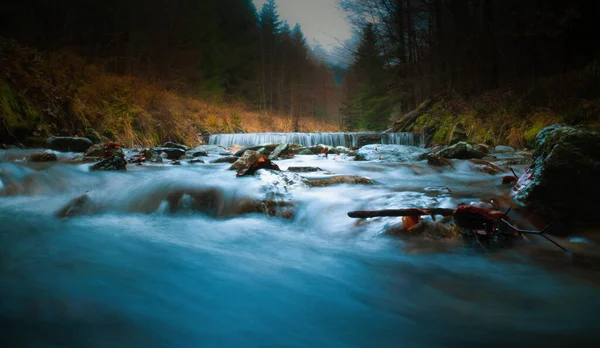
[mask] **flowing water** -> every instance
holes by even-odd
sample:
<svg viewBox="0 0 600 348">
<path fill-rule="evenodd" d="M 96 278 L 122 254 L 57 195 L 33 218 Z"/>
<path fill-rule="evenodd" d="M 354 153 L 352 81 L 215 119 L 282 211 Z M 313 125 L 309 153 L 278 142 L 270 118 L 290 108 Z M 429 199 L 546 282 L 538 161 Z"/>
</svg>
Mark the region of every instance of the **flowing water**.
<svg viewBox="0 0 600 348">
<path fill-rule="evenodd" d="M 398 133 L 354 132 L 331 132 L 329 133 L 248 133 L 226 134 L 215 134 L 210 136 L 209 140 L 209 144 L 230 147 L 235 144 L 243 146 L 251 145 L 274 144 L 288 143 L 299 144 L 307 147 L 320 144 L 331 146 L 358 147 L 368 144 L 389 144 L 419 146 L 424 146 L 424 134 L 406 132 Z"/>
<path fill-rule="evenodd" d="M 306 347 L 396 347 L 541 346 L 592 345 L 600 342 L 596 319 L 600 308 L 600 295 L 597 268 L 575 265 L 573 259 L 543 240 L 532 238 L 506 250 L 485 252 L 469 243 L 397 238 L 382 233 L 396 218 L 383 218 L 360 224 L 345 215 L 350 210 L 410 207 L 455 207 L 457 203 L 495 197 L 500 202 L 508 190 L 499 185 L 500 177 L 474 172 L 466 162 L 456 162 L 457 172 L 435 171 L 423 163 L 352 162 L 341 156 L 302 156 L 277 162 L 281 167 L 313 165 L 335 174 L 355 174 L 370 177 L 377 185 L 298 188 L 290 191 L 297 208 L 293 221 L 256 214 L 238 214 L 237 202 L 264 196 L 264 180 L 261 176 L 237 178 L 224 164 L 129 166 L 126 173 L 91 173 L 88 164 L 38 164 L 10 162 L 24 153 L 0 153 L 0 247 L 0 332 L 5 346 L 56 347 Z M 93 206 L 87 215 L 64 219 L 55 217 L 56 210 L 87 191 Z M 204 195 L 209 202 L 200 212 L 185 197 Z M 598 249 L 593 245 L 559 240 L 570 248 Z M 169 210 L 169 197 L 177 192 L 182 198 Z"/>
</svg>

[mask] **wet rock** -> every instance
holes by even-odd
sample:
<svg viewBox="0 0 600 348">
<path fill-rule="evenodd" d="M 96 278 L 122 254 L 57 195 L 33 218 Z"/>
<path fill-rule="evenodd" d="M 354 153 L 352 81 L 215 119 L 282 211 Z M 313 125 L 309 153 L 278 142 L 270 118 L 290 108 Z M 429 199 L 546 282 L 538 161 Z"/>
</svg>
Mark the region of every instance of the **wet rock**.
<svg viewBox="0 0 600 348">
<path fill-rule="evenodd" d="M 181 162 L 178 160 L 172 160 L 171 163 L 171 165 L 181 165 Z"/>
<path fill-rule="evenodd" d="M 290 172 L 298 173 L 302 173 L 313 172 L 322 171 L 322 169 L 317 167 L 289 167 L 288 170 Z"/>
<path fill-rule="evenodd" d="M 324 145 L 314 145 L 309 148 L 309 150 L 314 154 L 323 154 L 328 152 L 329 151 L 329 147 Z"/>
<path fill-rule="evenodd" d="M 327 152 L 327 154 L 334 155 L 339 155 L 343 154 L 351 156 L 354 156 L 355 154 L 356 153 L 348 148 L 342 146 L 338 146 L 336 147 L 330 147 Z"/>
<path fill-rule="evenodd" d="M 170 148 L 179 149 L 185 151 L 189 151 L 191 148 L 185 145 L 180 144 L 172 142 L 167 142 L 162 145 L 163 148 Z"/>
<path fill-rule="evenodd" d="M 365 177 L 349 175 L 339 175 L 341 176 L 336 176 L 325 178 L 314 179 L 310 179 L 310 187 L 324 187 L 328 186 L 344 184 L 353 185 L 371 185 L 375 183 L 370 179 Z"/>
<path fill-rule="evenodd" d="M 207 157 L 209 156 L 207 152 L 202 150 L 191 150 L 193 151 L 188 151 L 188 154 L 192 156 L 193 157 Z"/>
<path fill-rule="evenodd" d="M 480 159 L 486 156 L 485 154 L 479 151 L 474 148 L 469 144 L 465 142 L 459 142 L 437 153 L 444 158 L 457 159 Z"/>
<path fill-rule="evenodd" d="M 520 178 L 515 188 L 515 198 L 533 210 L 549 219 L 565 221 L 569 223 L 598 224 L 597 211 L 597 202 L 600 195 L 600 186 L 598 182 L 600 175 L 600 133 L 559 125 L 554 125 L 541 130 L 536 137 L 535 159 L 533 163 Z"/>
<path fill-rule="evenodd" d="M 127 162 L 124 157 L 117 155 L 113 156 L 105 159 L 91 166 L 90 169 L 92 171 L 126 171 Z"/>
<path fill-rule="evenodd" d="M 167 148 L 161 147 L 163 148 L 154 148 L 155 152 L 156 150 L 160 155 L 160 153 L 164 153 L 166 155 L 165 158 L 171 160 L 178 160 L 184 157 L 185 157 L 185 151 L 181 149 L 175 148 Z"/>
<path fill-rule="evenodd" d="M 485 160 L 474 159 L 470 161 L 473 165 L 473 169 L 477 171 L 493 175 L 505 172 L 504 170 L 497 166 Z"/>
<path fill-rule="evenodd" d="M 489 162 L 493 162 L 498 160 L 497 156 L 489 155 L 484 157 L 481 159 Z"/>
<path fill-rule="evenodd" d="M 205 163 L 202 159 L 194 158 L 193 160 L 192 158 L 189 162 L 190 164 L 194 164 L 201 163 L 201 164 Z"/>
<path fill-rule="evenodd" d="M 279 167 L 268 159 L 262 154 L 251 150 L 249 150 L 244 153 L 245 154 L 234 163 L 233 163 L 229 170 L 237 170 L 237 176 L 254 175 L 254 173 L 260 169 L 271 169 L 275 170 L 280 171 Z"/>
<path fill-rule="evenodd" d="M 201 145 L 189 151 L 192 152 L 198 152 L 202 151 L 210 155 L 230 156 L 231 154 L 232 153 L 225 148 L 221 146 L 217 145 Z"/>
<path fill-rule="evenodd" d="M 504 153 L 513 153 L 515 152 L 514 148 L 508 146 L 498 145 L 500 146 L 496 146 L 494 150 L 497 152 Z"/>
<path fill-rule="evenodd" d="M 287 154 L 288 146 L 290 144 L 285 143 L 283 144 L 278 145 L 268 157 L 271 161 L 272 160 L 279 158 L 280 156 L 284 156 Z"/>
<path fill-rule="evenodd" d="M 227 157 L 222 157 L 214 160 L 209 163 L 230 163 L 232 164 L 236 162 L 239 158 L 234 156 L 225 156 Z"/>
<path fill-rule="evenodd" d="M 159 155 L 159 153 L 152 148 L 147 148 L 149 149 L 144 149 L 142 153 L 146 161 L 149 161 L 155 163 L 161 163 L 163 162 L 163 158 Z"/>
<path fill-rule="evenodd" d="M 531 151 L 521 150 L 523 151 L 519 151 L 515 152 L 515 156 L 526 158 L 533 158 L 533 153 Z"/>
<path fill-rule="evenodd" d="M 92 141 L 87 138 L 81 137 L 60 137 L 51 137 L 46 140 L 46 145 L 48 149 L 64 152 L 86 152 L 90 147 L 94 145 Z"/>
<path fill-rule="evenodd" d="M 296 153 L 299 155 L 315 155 L 315 153 L 309 149 L 305 148 L 301 149 Z"/>
<path fill-rule="evenodd" d="M 95 144 L 86 151 L 84 157 L 98 158 L 96 157 L 102 158 L 106 158 L 110 157 L 114 155 L 119 155 L 125 158 L 125 155 L 119 143 L 107 142 L 103 144 Z"/>
<path fill-rule="evenodd" d="M 68 218 L 78 216 L 87 215 L 91 213 L 94 209 L 94 205 L 87 193 L 68 202 L 65 206 L 55 213 L 56 216 L 60 218 Z"/>
<path fill-rule="evenodd" d="M 416 161 L 429 151 L 422 148 L 412 146 L 400 145 L 374 145 L 367 145 L 359 149 L 356 153 L 356 160 L 363 161 L 380 161 L 393 162 L 412 161 Z"/>
<path fill-rule="evenodd" d="M 448 141 L 450 145 L 453 145 L 460 142 L 465 142 L 467 139 L 466 129 L 464 128 L 463 124 L 459 122 L 460 123 L 456 123 L 451 131 L 449 136 Z"/>
<path fill-rule="evenodd" d="M 41 153 L 35 153 L 27 156 L 27 161 L 30 162 L 53 162 L 58 160 L 57 155 L 51 152 L 43 152 Z"/>
<path fill-rule="evenodd" d="M 473 146 L 475 150 L 480 151 L 480 152 L 485 154 L 486 156 L 489 152 L 489 147 L 487 145 L 483 144 L 477 144 Z"/>
<path fill-rule="evenodd" d="M 429 165 L 439 167 L 448 167 L 454 169 L 454 167 L 451 161 L 437 154 L 433 153 L 429 153 L 428 155 L 427 153 L 427 161 Z"/>
<path fill-rule="evenodd" d="M 266 156 L 267 156 L 280 145 L 278 144 L 269 144 L 267 145 L 262 145 L 245 147 L 234 154 L 235 156 L 239 157 L 243 156 L 246 151 L 254 151 L 256 152 L 262 148 L 266 149 L 261 152 Z"/>
</svg>

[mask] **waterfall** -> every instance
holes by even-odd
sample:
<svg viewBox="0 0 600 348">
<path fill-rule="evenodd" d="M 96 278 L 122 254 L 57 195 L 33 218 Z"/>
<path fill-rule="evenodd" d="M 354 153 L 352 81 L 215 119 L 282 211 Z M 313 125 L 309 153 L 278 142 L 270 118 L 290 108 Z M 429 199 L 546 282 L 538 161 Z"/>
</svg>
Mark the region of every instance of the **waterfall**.
<svg viewBox="0 0 600 348">
<path fill-rule="evenodd" d="M 424 138 L 423 134 L 417 133 L 389 133 L 367 132 L 335 132 L 333 133 L 254 133 L 232 134 L 215 134 L 210 136 L 209 141 L 209 145 L 220 145 L 226 147 L 230 147 L 235 144 L 243 146 L 288 143 L 294 143 L 307 147 L 320 144 L 330 146 L 359 147 L 369 144 L 394 144 L 424 147 Z"/>
</svg>

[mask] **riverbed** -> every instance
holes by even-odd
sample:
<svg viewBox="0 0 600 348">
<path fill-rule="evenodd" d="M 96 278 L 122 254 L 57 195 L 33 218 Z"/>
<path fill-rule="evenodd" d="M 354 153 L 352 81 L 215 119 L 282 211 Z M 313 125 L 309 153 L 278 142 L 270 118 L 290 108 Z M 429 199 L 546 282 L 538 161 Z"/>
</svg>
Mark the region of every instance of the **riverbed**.
<svg viewBox="0 0 600 348">
<path fill-rule="evenodd" d="M 600 276 L 594 262 L 580 262 L 546 241 L 533 236 L 508 248 L 490 251 L 461 240 L 436 240 L 395 236 L 385 232 L 401 220 L 388 217 L 359 222 L 346 216 L 352 210 L 434 207 L 452 208 L 461 203 L 493 200 L 507 209 L 511 188 L 501 185 L 501 176 L 474 171 L 466 161 L 454 161 L 456 171 L 433 169 L 424 160 L 406 163 L 358 162 L 345 155 L 301 156 L 275 162 L 284 170 L 291 166 L 315 166 L 324 172 L 301 174 L 308 177 L 349 174 L 369 177 L 375 185 L 342 185 L 320 188 L 299 188 L 288 191 L 296 207 L 293 219 L 239 213 L 235 208 L 238 201 L 264 195 L 264 181 L 258 176 L 236 178 L 228 164 L 129 165 L 127 173 L 89 172 L 90 164 L 65 161 L 71 154 L 59 155 L 60 162 L 48 164 L 14 162 L 23 154 L 2 152 L 0 166 L 0 328 L 6 346 L 55 347 L 309 347 L 400 347 L 535 346 L 595 345 L 600 342 L 595 320 L 600 309 Z M 166 206 L 171 192 L 197 193 L 214 192 L 212 209 L 197 211 L 182 198 L 175 208 Z M 55 216 L 59 209 L 86 192 L 95 205 L 88 214 L 65 219 Z M 577 230 L 572 237 L 555 237 L 571 250 L 593 256 L 598 242 Z"/>
</svg>

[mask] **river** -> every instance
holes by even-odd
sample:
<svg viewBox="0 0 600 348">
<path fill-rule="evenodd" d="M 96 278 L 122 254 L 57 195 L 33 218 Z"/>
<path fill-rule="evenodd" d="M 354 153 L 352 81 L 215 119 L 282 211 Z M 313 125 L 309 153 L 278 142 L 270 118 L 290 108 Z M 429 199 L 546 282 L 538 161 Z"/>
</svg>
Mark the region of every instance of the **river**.
<svg viewBox="0 0 600 348">
<path fill-rule="evenodd" d="M 457 171 L 439 172 L 422 163 L 356 162 L 342 156 L 301 156 L 276 162 L 282 167 L 312 165 L 333 173 L 368 176 L 377 183 L 371 186 L 338 186 L 293 190 L 296 216 L 290 221 L 258 214 L 236 214 L 236 201 L 263 195 L 263 183 L 259 177 L 236 178 L 226 164 L 128 166 L 127 173 L 89 172 L 89 164 L 73 163 L 37 164 L 11 161 L 25 153 L 0 152 L 0 325 L 4 346 L 57 347 L 387 347 L 543 346 L 592 345 L 600 343 L 596 320 L 600 309 L 598 268 L 580 264 L 545 240 L 533 237 L 507 249 L 486 251 L 464 242 L 399 238 L 382 233 L 399 219 L 386 218 L 360 223 L 346 216 L 349 210 L 411 207 L 455 207 L 459 203 L 506 196 L 509 189 L 498 184 L 501 177 L 475 172 L 463 162 L 455 162 Z M 166 209 L 166 197 L 173 192 L 195 193 L 212 191 L 210 210 L 196 211 L 183 198 L 174 209 Z M 55 217 L 56 210 L 87 191 L 95 205 L 88 215 L 64 219 Z M 598 249 L 594 241 L 558 238 L 573 250 Z"/>
</svg>

